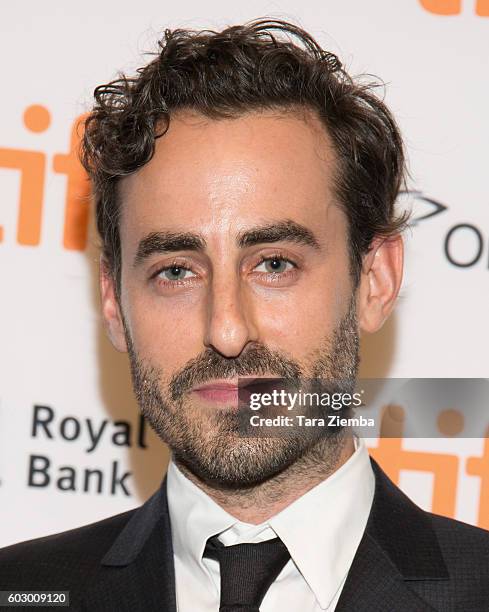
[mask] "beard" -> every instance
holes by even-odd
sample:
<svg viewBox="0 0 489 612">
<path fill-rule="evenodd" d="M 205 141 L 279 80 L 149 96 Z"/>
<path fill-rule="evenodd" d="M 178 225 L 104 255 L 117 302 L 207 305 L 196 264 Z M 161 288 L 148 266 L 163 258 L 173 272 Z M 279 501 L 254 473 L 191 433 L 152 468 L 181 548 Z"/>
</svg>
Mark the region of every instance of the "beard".
<svg viewBox="0 0 489 612">
<path fill-rule="evenodd" d="M 136 352 L 126 324 L 124 324 L 134 391 L 140 410 L 156 434 L 170 447 L 175 461 L 200 480 L 216 488 L 237 490 L 256 486 L 278 475 L 291 466 L 302 461 L 305 465 L 333 460 L 338 455 L 342 437 L 340 429 L 325 432 L 323 427 L 294 427 L 284 435 L 260 436 L 254 432 L 247 434 L 243 426 L 245 412 L 235 406 L 222 408 L 201 405 L 188 395 L 194 387 L 216 379 L 256 376 L 285 379 L 297 389 L 307 378 L 318 380 L 327 379 L 329 391 L 350 391 L 357 376 L 359 364 L 359 342 L 354 293 L 346 314 L 331 334 L 326 337 L 315 351 L 310 372 L 304 372 L 297 361 L 280 351 L 272 351 L 262 344 L 256 342 L 237 358 L 227 358 L 212 349 L 207 349 L 174 374 L 164 385 L 162 371 L 145 362 Z M 317 410 L 312 409 L 309 415 L 322 416 Z M 246 414 L 249 423 L 249 405 Z"/>
</svg>

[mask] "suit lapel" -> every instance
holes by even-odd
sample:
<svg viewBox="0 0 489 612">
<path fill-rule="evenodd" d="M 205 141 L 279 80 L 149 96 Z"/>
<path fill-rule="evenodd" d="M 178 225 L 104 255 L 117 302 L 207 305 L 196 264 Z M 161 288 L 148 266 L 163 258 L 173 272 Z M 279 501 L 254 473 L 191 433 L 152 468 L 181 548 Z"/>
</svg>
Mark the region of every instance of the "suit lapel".
<svg viewBox="0 0 489 612">
<path fill-rule="evenodd" d="M 449 580 L 449 575 L 428 515 L 419 508 L 392 483 L 373 459 L 371 460 L 376 480 L 373 504 L 366 529 L 349 572 L 335 612 L 346 612 L 352 610 L 359 612 L 375 610 L 379 612 L 427 612 L 435 610 L 415 593 L 410 583 L 427 580 Z"/>
<path fill-rule="evenodd" d="M 100 569 L 84 599 L 83 609 L 92 612 L 100 612 L 108 610 L 118 610 L 118 612 L 146 612 L 150 610 L 161 610 L 165 612 L 176 612 L 175 578 L 171 532 L 166 493 L 166 476 L 160 488 L 145 504 L 136 511 L 102 560 Z"/>
<path fill-rule="evenodd" d="M 351 567 L 336 608 L 334 612 L 372 612 L 372 610 L 379 612 L 425 612 L 435 610 L 421 599 L 405 582 L 402 576 L 393 565 L 375 540 L 366 534 L 362 540 Z"/>
</svg>

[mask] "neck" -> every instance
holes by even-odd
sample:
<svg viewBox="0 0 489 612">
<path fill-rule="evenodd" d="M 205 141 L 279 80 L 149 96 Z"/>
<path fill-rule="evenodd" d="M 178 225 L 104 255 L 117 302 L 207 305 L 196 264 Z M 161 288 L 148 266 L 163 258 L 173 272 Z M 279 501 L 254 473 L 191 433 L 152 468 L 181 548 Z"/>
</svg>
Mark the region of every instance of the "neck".
<svg viewBox="0 0 489 612">
<path fill-rule="evenodd" d="M 351 457 L 354 451 L 353 436 L 349 434 L 344 436 L 339 440 L 323 439 L 307 454 L 275 476 L 253 487 L 238 489 L 226 489 L 200 479 L 180 462 L 176 461 L 179 468 L 194 484 L 200 488 L 225 510 L 240 521 L 252 524 L 259 524 L 269 519 L 284 509 L 336 471 Z"/>
</svg>

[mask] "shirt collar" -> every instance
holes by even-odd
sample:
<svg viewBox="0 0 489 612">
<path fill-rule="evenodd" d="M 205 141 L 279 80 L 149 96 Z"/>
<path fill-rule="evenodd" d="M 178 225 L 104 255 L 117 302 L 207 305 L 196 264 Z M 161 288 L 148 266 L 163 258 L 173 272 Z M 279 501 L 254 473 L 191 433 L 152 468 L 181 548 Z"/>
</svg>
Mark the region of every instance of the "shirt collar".
<svg viewBox="0 0 489 612">
<path fill-rule="evenodd" d="M 242 541 L 259 541 L 277 534 L 287 547 L 295 564 L 308 584 L 323 610 L 328 607 L 344 581 L 364 532 L 374 495 L 375 479 L 365 444 L 359 439 L 354 453 L 339 469 L 276 515 L 260 525 L 250 525 L 239 521 L 215 502 L 180 471 L 171 458 L 168 469 L 167 488 L 174 554 L 194 572 L 209 577 L 201 558 L 208 538 L 223 531 L 232 532 L 233 542 L 223 539 L 225 544 L 235 543 L 238 534 L 244 534 Z"/>
<path fill-rule="evenodd" d="M 167 472 L 167 493 L 174 554 L 188 567 L 196 574 L 204 574 L 203 579 L 207 580 L 209 576 L 207 571 L 202 562 L 202 558 L 207 541 L 210 537 L 227 529 L 237 522 L 237 519 L 227 512 L 182 473 L 178 468 L 171 457 Z"/>
<path fill-rule="evenodd" d="M 270 526 L 286 545 L 294 562 L 315 595 L 321 607 L 325 610 L 331 603 L 346 577 L 365 529 L 373 500 L 375 485 L 375 479 L 366 447 L 362 439 L 359 439 L 354 453 L 337 471 L 302 496 L 268 521 Z"/>
</svg>

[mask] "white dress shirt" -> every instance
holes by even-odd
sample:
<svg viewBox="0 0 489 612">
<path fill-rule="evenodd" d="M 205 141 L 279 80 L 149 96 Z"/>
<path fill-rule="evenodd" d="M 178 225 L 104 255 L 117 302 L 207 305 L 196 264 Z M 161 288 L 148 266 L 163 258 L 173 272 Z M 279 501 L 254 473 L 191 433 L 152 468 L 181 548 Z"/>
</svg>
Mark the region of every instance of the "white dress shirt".
<svg viewBox="0 0 489 612">
<path fill-rule="evenodd" d="M 356 449 L 352 456 L 334 473 L 268 520 L 258 525 L 247 524 L 233 517 L 186 477 L 171 460 L 168 469 L 167 489 L 174 555 L 177 603 L 177 612 L 218 612 L 220 597 L 219 562 L 203 556 L 207 539 L 216 534 L 225 545 L 259 542 L 279 536 L 292 556 L 266 594 L 260 607 L 260 612 L 307 612 L 334 611 L 348 572 L 364 531 L 373 500 L 375 479 L 364 441 L 360 439 L 355 442 Z"/>
</svg>

